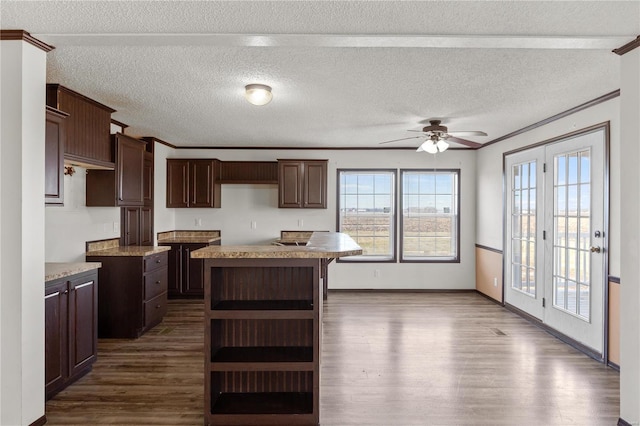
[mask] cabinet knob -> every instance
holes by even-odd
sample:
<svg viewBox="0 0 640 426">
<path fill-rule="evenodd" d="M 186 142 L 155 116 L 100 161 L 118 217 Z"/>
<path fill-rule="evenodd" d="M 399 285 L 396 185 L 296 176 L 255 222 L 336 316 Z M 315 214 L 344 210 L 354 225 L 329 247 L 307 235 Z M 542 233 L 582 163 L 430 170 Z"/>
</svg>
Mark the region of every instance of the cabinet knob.
<svg viewBox="0 0 640 426">
<path fill-rule="evenodd" d="M 162 282 L 159 280 L 155 282 L 157 283 L 155 284 L 159 284 Z"/>
<path fill-rule="evenodd" d="M 162 306 L 160 305 L 158 305 L 157 304 L 156 309 L 158 309 Z"/>
<path fill-rule="evenodd" d="M 156 263 L 161 263 L 161 261 L 162 260 L 158 259 L 157 258 Z"/>
<path fill-rule="evenodd" d="M 69 290 L 65 290 L 62 294 L 68 294 L 69 292 Z"/>
</svg>

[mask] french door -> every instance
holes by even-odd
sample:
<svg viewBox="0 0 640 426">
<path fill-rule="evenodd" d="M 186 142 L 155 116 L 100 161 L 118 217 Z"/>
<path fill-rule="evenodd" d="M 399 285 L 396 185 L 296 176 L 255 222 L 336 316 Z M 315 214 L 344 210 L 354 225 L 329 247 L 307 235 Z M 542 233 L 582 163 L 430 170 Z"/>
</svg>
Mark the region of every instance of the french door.
<svg viewBox="0 0 640 426">
<path fill-rule="evenodd" d="M 505 302 L 539 319 L 549 326 L 598 352 L 603 353 L 604 333 L 605 252 L 607 240 L 605 217 L 606 190 L 605 161 L 607 128 L 599 127 L 553 143 L 508 155 L 505 159 L 506 196 L 505 263 Z"/>
</svg>

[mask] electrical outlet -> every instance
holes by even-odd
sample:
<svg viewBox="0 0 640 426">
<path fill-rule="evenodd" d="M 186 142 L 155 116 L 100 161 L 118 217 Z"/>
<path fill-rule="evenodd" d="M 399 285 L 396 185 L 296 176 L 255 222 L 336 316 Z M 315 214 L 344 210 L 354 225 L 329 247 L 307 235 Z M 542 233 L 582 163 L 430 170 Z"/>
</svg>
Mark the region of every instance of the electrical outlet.
<svg viewBox="0 0 640 426">
<path fill-rule="evenodd" d="M 298 228 L 301 228 L 299 229 L 303 228 L 304 225 L 302 224 L 304 223 L 303 220 L 304 219 L 298 219 Z"/>
<path fill-rule="evenodd" d="M 493 283 L 494 287 L 497 287 L 498 285 L 497 277 L 494 277 L 494 281 Z"/>
<path fill-rule="evenodd" d="M 202 226 L 202 219 L 200 218 L 196 218 L 195 221 L 195 226 Z"/>
<path fill-rule="evenodd" d="M 379 278 L 380 276 L 380 270 L 378 269 L 374 269 L 374 278 Z"/>
<path fill-rule="evenodd" d="M 257 222 L 255 221 L 251 221 L 251 229 L 257 229 Z"/>
</svg>

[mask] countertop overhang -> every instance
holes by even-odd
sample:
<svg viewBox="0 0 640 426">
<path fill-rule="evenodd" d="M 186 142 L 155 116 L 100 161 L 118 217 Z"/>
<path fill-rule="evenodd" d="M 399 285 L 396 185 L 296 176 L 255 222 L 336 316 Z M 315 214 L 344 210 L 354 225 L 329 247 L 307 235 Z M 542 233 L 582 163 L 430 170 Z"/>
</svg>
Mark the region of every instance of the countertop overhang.
<svg viewBox="0 0 640 426">
<path fill-rule="evenodd" d="M 362 255 L 362 248 L 350 237 L 344 233 L 332 232 L 314 232 L 306 245 L 298 246 L 254 245 L 248 245 L 210 246 L 196 250 L 191 253 L 192 258 L 285 258 L 335 258 L 358 255 Z"/>
<path fill-rule="evenodd" d="M 99 262 L 63 262 L 59 263 L 53 262 L 47 262 L 45 265 L 45 282 L 68 277 L 77 274 L 100 268 L 103 265 Z"/>
<path fill-rule="evenodd" d="M 221 237 L 212 237 L 202 236 L 204 237 L 196 236 L 174 236 L 176 237 L 171 237 L 160 239 L 158 239 L 158 244 L 177 244 L 200 243 L 209 243 L 222 240 Z"/>
<path fill-rule="evenodd" d="M 85 253 L 85 257 L 118 256 L 141 257 L 168 251 L 172 248 L 167 246 L 121 246 L 100 250 L 89 251 Z"/>
</svg>

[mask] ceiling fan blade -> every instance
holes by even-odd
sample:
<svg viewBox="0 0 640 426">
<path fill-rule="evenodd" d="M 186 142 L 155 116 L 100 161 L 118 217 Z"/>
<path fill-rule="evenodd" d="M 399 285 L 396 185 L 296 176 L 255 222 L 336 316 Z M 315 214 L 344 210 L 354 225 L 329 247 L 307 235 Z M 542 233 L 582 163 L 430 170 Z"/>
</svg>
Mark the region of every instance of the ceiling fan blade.
<svg viewBox="0 0 640 426">
<path fill-rule="evenodd" d="M 415 132 L 426 133 L 421 129 L 410 129 L 412 130 L 407 130 L 407 131 L 411 132 Z"/>
<path fill-rule="evenodd" d="M 459 144 L 464 145 L 471 148 L 477 148 L 481 146 L 482 146 L 482 144 L 464 139 L 459 138 L 452 136 L 450 136 L 445 140 L 455 142 Z"/>
<path fill-rule="evenodd" d="M 380 142 L 380 144 L 384 144 L 389 143 L 401 141 L 405 140 L 418 138 L 422 138 L 424 136 L 415 136 L 411 137 L 403 138 L 388 141 Z"/>
<path fill-rule="evenodd" d="M 466 136 L 488 136 L 487 133 L 480 131 L 451 131 L 447 133 L 451 135 Z"/>
</svg>

